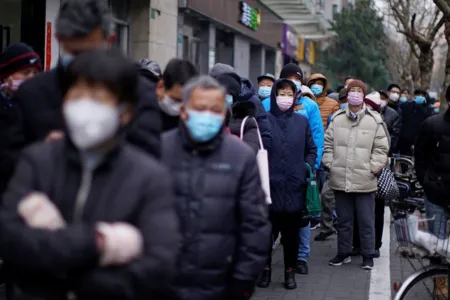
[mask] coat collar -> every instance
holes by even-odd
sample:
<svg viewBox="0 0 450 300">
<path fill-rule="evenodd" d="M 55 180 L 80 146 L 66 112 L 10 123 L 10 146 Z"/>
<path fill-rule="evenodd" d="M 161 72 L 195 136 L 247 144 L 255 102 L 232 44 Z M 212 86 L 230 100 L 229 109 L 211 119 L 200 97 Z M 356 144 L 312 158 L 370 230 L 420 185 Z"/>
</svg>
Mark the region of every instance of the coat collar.
<svg viewBox="0 0 450 300">
<path fill-rule="evenodd" d="M 197 143 L 193 142 L 191 138 L 189 137 L 189 133 L 184 123 L 180 121 L 179 130 L 180 139 L 182 143 L 184 148 L 189 152 L 196 152 L 206 154 L 216 151 L 220 147 L 224 137 L 223 138 L 224 132 L 224 127 L 212 140 L 202 143 Z"/>
</svg>

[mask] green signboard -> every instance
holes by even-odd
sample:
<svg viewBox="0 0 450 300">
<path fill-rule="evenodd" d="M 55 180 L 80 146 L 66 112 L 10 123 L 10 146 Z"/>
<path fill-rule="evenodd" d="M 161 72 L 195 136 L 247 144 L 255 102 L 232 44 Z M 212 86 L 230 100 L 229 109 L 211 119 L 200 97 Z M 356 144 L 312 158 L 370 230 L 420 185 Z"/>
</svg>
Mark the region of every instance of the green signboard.
<svg viewBox="0 0 450 300">
<path fill-rule="evenodd" d="M 240 23 L 241 23 L 245 26 L 255 31 L 257 31 L 261 23 L 261 10 L 257 8 L 253 8 L 248 5 L 245 1 L 241 1 L 240 3 L 241 9 Z"/>
</svg>

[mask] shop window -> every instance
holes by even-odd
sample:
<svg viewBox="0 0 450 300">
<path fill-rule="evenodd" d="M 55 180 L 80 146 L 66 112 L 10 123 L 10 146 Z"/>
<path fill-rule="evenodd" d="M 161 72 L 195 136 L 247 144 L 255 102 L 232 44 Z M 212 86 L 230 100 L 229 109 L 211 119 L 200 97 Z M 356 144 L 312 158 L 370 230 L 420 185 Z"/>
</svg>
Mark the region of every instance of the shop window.
<svg viewBox="0 0 450 300">
<path fill-rule="evenodd" d="M 21 23 L 22 5 L 22 1 L 18 0 L 0 0 L 0 52 L 13 43 L 20 42 L 21 40 Z"/>
<path fill-rule="evenodd" d="M 129 51 L 129 8 L 128 1 L 118 0 L 110 0 L 108 1 L 113 17 L 114 45 L 120 49 L 127 55 Z"/>
<path fill-rule="evenodd" d="M 190 51 L 189 50 L 189 37 L 186 35 L 184 35 L 183 38 L 183 59 L 185 60 L 189 60 Z"/>
</svg>

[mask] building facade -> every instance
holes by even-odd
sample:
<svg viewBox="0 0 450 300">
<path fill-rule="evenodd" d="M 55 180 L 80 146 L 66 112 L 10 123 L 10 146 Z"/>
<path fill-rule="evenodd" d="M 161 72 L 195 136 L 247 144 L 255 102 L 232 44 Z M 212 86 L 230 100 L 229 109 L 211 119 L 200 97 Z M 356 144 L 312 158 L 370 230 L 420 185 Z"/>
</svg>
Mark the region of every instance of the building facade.
<svg viewBox="0 0 450 300">
<path fill-rule="evenodd" d="M 109 3 L 113 16 L 113 43 L 134 59 L 150 58 L 156 60 L 163 69 L 171 58 L 176 57 L 177 51 L 178 0 L 105 0 Z M 45 62 L 46 69 L 50 69 L 57 64 L 61 50 L 55 36 L 55 22 L 62 0 L 0 0 L 0 52 L 9 45 L 16 42 L 24 42 L 32 46 Z"/>
<path fill-rule="evenodd" d="M 237 0 L 181 0 L 179 8 L 178 35 L 178 56 L 190 60 L 205 74 L 218 62 L 232 65 L 241 76 L 249 78 L 254 82 L 259 75 L 267 72 L 275 74 L 278 65 L 277 60 L 282 59 L 279 53 L 282 36 L 283 24 L 281 18 L 259 2 L 254 0 L 241 1 Z"/>
</svg>

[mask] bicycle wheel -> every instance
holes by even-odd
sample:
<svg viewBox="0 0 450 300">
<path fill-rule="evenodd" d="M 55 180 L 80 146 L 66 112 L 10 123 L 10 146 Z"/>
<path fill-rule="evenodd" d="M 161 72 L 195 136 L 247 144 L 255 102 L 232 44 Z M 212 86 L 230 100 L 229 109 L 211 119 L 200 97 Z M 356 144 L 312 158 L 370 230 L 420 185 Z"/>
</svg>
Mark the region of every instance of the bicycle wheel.
<svg viewBox="0 0 450 300">
<path fill-rule="evenodd" d="M 448 300 L 448 279 L 450 271 L 448 266 L 438 265 L 432 265 L 420 270 L 409 277 L 406 280 L 401 286 L 395 296 L 394 300 L 425 300 L 429 299 L 440 300 Z"/>
</svg>

